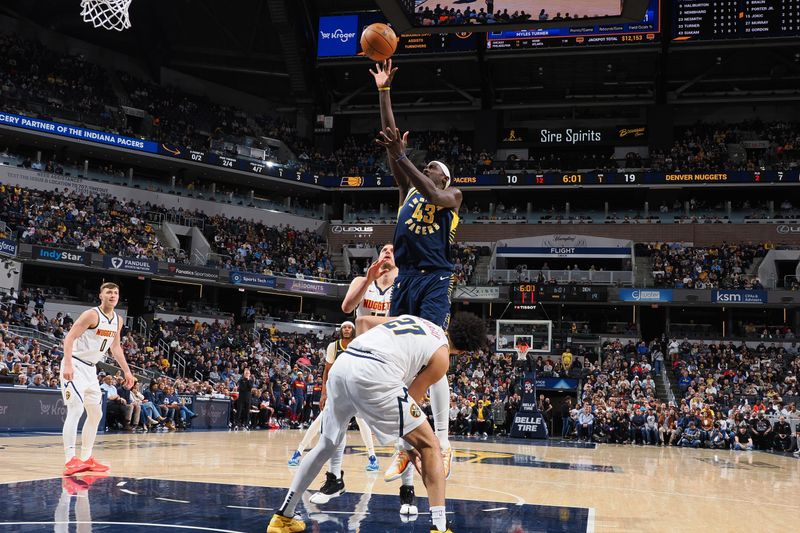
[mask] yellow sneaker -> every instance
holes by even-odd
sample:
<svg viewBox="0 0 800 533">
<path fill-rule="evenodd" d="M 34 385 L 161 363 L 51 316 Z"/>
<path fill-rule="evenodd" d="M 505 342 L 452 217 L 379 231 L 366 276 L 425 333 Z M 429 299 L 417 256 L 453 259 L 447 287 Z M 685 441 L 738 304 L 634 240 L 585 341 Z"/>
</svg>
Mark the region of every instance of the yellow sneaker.
<svg viewBox="0 0 800 533">
<path fill-rule="evenodd" d="M 452 472 L 451 468 L 453 457 L 454 452 L 452 446 L 441 450 L 442 458 L 444 467 L 445 475 L 445 479 L 449 480 Z"/>
<path fill-rule="evenodd" d="M 285 517 L 276 513 L 272 517 L 266 531 L 268 533 L 296 533 L 305 531 L 306 529 L 305 523 L 301 520 L 293 518 Z"/>
<path fill-rule="evenodd" d="M 384 478 L 387 483 L 401 478 L 408 468 L 413 466 L 410 460 L 409 456 L 405 450 L 398 450 L 393 457 L 390 465 L 386 471 L 385 470 Z"/>
</svg>

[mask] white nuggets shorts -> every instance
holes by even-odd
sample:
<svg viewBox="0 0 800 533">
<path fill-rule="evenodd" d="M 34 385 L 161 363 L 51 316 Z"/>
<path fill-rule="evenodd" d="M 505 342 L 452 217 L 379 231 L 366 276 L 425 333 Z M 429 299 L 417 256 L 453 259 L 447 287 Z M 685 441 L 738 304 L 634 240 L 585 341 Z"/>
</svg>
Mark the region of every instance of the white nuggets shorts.
<svg viewBox="0 0 800 533">
<path fill-rule="evenodd" d="M 98 405 L 102 402 L 102 391 L 99 386 L 96 366 L 87 364 L 73 358 L 73 367 L 74 371 L 72 380 L 65 380 L 63 374 L 63 361 L 61 367 L 62 371 L 60 379 L 62 397 L 65 405 L 70 406 L 82 407 L 86 404 L 91 405 L 93 404 Z"/>
<path fill-rule="evenodd" d="M 397 438 L 408 434 L 426 421 L 423 411 L 409 394 L 405 384 L 390 371 L 385 363 L 344 352 L 337 359 L 329 373 L 327 387 L 327 403 L 321 415 L 321 434 L 336 444 L 342 438 L 353 416 L 363 418 L 376 436 L 379 442 L 384 445 L 395 442 Z"/>
</svg>

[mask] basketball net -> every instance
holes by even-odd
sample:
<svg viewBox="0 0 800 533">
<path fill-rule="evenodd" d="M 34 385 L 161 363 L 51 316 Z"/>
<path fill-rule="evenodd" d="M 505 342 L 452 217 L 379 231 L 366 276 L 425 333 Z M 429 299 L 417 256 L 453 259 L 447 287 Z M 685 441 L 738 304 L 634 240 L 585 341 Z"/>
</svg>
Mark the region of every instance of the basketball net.
<svg viewBox="0 0 800 533">
<path fill-rule="evenodd" d="M 90 23 L 96 28 L 102 28 L 110 30 L 122 31 L 131 27 L 128 10 L 132 0 L 81 0 L 81 5 L 82 9 L 81 14 L 85 22 Z"/>
<path fill-rule="evenodd" d="M 515 347 L 515 351 L 517 354 L 517 361 L 527 361 L 527 354 L 530 348 L 527 344 L 519 344 Z"/>
</svg>

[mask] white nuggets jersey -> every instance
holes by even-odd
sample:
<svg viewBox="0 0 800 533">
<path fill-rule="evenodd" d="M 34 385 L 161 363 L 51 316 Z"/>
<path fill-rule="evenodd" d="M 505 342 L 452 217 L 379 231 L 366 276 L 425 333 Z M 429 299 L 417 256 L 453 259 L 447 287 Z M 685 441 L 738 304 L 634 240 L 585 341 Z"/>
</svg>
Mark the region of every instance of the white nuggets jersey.
<svg viewBox="0 0 800 533">
<path fill-rule="evenodd" d="M 367 360 L 371 359 L 385 365 L 392 376 L 401 380 L 406 386 L 410 385 L 419 372 L 427 365 L 435 351 L 448 344 L 445 332 L 438 326 L 426 320 L 410 315 L 403 315 L 372 329 L 353 340 L 345 351 L 350 354 Z"/>
<path fill-rule="evenodd" d="M 391 297 L 393 285 L 390 285 L 386 290 L 382 290 L 377 286 L 377 281 L 373 281 L 368 287 L 361 302 L 357 308 L 356 312 L 356 316 L 388 316 L 391 303 Z"/>
<path fill-rule="evenodd" d="M 114 312 L 111 317 L 105 316 L 98 306 L 94 308 L 98 316 L 98 325 L 92 329 L 88 329 L 79 337 L 75 341 L 73 345 L 73 356 L 87 363 L 95 364 L 102 361 L 106 353 L 117 335 L 119 331 L 119 316 Z"/>
</svg>

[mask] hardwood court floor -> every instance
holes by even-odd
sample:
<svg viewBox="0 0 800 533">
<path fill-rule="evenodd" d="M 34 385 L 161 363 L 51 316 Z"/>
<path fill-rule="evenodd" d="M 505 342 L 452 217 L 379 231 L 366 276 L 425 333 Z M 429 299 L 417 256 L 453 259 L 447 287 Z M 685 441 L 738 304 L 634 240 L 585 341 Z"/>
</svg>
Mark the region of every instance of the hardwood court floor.
<svg viewBox="0 0 800 533">
<path fill-rule="evenodd" d="M 796 521 L 800 491 L 800 461 L 792 457 L 758 452 L 739 452 L 608 445 L 581 447 L 571 444 L 470 439 L 455 441 L 456 461 L 447 494 L 455 532 L 617 531 L 782 531 Z M 279 505 L 294 471 L 285 464 L 302 435 L 297 429 L 268 432 L 199 432 L 144 434 L 119 434 L 100 436 L 95 457 L 111 465 L 110 478 L 99 480 L 73 500 L 74 514 L 60 474 L 63 461 L 60 435 L 0 436 L 0 499 L 6 508 L 0 519 L 0 531 L 52 531 L 54 522 L 92 523 L 91 531 L 189 531 L 263 531 L 272 509 Z M 422 514 L 416 522 L 402 524 L 397 513 L 399 482 L 385 484 L 381 473 L 365 473 L 366 455 L 358 433 L 350 432 L 344 466 L 347 494 L 323 506 L 313 507 L 305 497 L 306 510 L 318 524 L 308 531 L 428 531 L 429 517 Z M 424 488 L 416 479 L 420 511 L 427 511 Z M 391 448 L 378 448 L 382 471 L 388 464 Z M 322 473 L 311 487 L 317 489 L 324 478 Z"/>
</svg>

